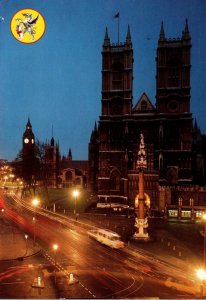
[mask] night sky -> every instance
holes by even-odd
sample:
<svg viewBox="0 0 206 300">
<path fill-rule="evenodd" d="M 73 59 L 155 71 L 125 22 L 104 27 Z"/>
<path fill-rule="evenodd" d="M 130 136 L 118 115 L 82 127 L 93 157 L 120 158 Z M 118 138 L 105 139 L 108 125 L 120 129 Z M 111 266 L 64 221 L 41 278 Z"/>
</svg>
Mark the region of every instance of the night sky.
<svg viewBox="0 0 206 300">
<path fill-rule="evenodd" d="M 53 137 L 59 142 L 61 155 L 67 155 L 70 147 L 72 149 L 73 159 L 88 159 L 88 144 L 94 124 L 98 119 L 101 112 L 101 54 L 105 31 L 107 25 L 110 41 L 116 43 L 118 39 L 117 30 L 117 19 L 113 18 L 116 13 L 120 11 L 120 42 L 125 42 L 128 23 L 130 26 L 134 52 L 134 94 L 133 105 L 137 103 L 143 92 L 147 93 L 152 103 L 155 104 L 155 79 L 156 71 L 155 58 L 161 23 L 163 20 L 166 38 L 176 38 L 181 37 L 187 17 L 192 41 L 191 98 L 191 111 L 197 120 L 202 132 L 206 133 L 205 115 L 206 111 L 206 98 L 205 94 L 206 80 L 206 0 L 80 0 L 0 0 L 0 16 L 4 18 L 0 22 L 0 158 L 11 160 L 15 158 L 22 146 L 22 137 L 28 118 L 30 118 L 34 134 L 41 142 L 51 139 L 53 125 Z M 44 17 L 46 22 L 46 31 L 42 39 L 33 44 L 24 44 L 17 41 L 12 35 L 10 29 L 10 22 L 14 14 L 19 10 L 25 8 L 32 8 L 39 11 Z"/>
</svg>

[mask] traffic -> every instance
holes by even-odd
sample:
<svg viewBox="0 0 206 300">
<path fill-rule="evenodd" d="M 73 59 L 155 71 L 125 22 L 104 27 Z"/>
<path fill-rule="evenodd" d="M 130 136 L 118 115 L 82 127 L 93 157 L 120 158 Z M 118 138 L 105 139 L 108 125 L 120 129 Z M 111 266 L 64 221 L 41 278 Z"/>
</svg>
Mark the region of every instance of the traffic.
<svg viewBox="0 0 206 300">
<path fill-rule="evenodd" d="M 116 233 L 112 231 L 105 229 L 99 229 L 95 230 L 92 230 L 88 231 L 88 235 L 93 238 L 97 240 L 97 241 L 110 247 L 113 248 L 117 249 L 124 248 L 124 243 L 125 242 L 121 241 L 120 236 Z"/>
</svg>

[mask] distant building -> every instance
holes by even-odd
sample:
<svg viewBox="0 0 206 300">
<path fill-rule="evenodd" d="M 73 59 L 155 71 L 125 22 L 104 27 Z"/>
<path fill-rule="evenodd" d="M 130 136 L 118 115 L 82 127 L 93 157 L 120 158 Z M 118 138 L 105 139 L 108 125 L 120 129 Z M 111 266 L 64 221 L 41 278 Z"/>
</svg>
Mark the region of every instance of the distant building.
<svg viewBox="0 0 206 300">
<path fill-rule="evenodd" d="M 63 157 L 60 164 L 60 168 L 59 181 L 61 186 L 64 187 L 76 187 L 85 188 L 87 187 L 88 173 L 88 161 L 84 160 L 72 160 L 72 152 L 70 148 L 68 154 L 67 158 Z"/>
<path fill-rule="evenodd" d="M 45 146 L 45 169 L 44 167 L 45 173 L 45 182 L 48 187 L 51 187 L 56 188 L 60 185 L 58 185 L 59 181 L 58 177 L 59 175 L 59 168 L 60 158 L 59 147 L 58 142 L 57 144 L 52 136 L 50 143 L 46 143 Z"/>
<path fill-rule="evenodd" d="M 187 19 L 181 38 L 173 39 L 166 38 L 162 22 L 157 48 L 156 65 L 156 105 L 152 103 L 145 92 L 133 107 L 133 51 L 131 35 L 129 26 L 127 33 L 125 43 L 112 44 L 106 28 L 102 51 L 102 86 L 101 113 L 97 127 L 96 123 L 89 142 L 89 187 L 96 196 L 98 202 L 112 202 L 128 204 L 134 206 L 134 202 L 138 192 L 138 174 L 136 170 L 137 154 L 139 146 L 139 139 L 141 132 L 144 136 L 147 158 L 147 167 L 145 173 L 145 191 L 147 195 L 152 209 L 165 210 L 170 205 L 185 205 L 189 207 L 201 204 L 206 196 L 206 190 L 199 186 L 205 184 L 205 158 L 203 154 L 203 144 L 205 148 L 205 140 L 195 122 L 194 124 L 190 107 L 190 91 L 191 87 L 190 80 L 191 63 L 190 54 L 192 44 Z"/>
</svg>

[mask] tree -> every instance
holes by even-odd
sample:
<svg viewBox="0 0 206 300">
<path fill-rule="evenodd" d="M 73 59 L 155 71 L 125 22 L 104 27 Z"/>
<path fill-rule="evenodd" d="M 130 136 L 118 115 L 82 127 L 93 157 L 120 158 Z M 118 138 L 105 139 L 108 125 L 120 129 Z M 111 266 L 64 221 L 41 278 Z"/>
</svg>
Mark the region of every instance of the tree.
<svg viewBox="0 0 206 300">
<path fill-rule="evenodd" d="M 23 179 L 25 189 L 31 189 L 31 188 L 35 191 L 36 184 L 44 178 L 44 172 L 41 171 L 44 170 L 44 161 L 45 145 L 38 140 L 37 140 L 33 148 L 28 152 L 23 151 L 23 149 L 20 150 L 15 160 L 12 164 L 15 170 L 15 175 Z"/>
</svg>

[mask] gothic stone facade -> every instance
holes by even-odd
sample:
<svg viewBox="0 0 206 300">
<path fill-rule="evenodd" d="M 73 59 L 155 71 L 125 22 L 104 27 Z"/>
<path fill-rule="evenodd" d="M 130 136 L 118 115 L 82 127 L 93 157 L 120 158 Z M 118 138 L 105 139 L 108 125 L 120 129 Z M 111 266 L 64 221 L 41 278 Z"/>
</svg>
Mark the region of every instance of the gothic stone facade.
<svg viewBox="0 0 206 300">
<path fill-rule="evenodd" d="M 49 187 L 56 188 L 58 187 L 59 179 L 58 180 L 59 172 L 59 161 L 60 159 L 59 146 L 55 141 L 53 137 L 52 137 L 50 141 L 50 143 L 46 143 L 45 146 L 45 181 L 47 186 Z"/>
<path fill-rule="evenodd" d="M 111 44 L 107 29 L 105 35 L 102 52 L 102 109 L 98 127 L 96 124 L 91 136 L 89 147 L 89 178 L 90 186 L 100 202 L 116 202 L 134 205 L 134 201 L 138 191 L 138 171 L 136 167 L 137 157 L 141 132 L 144 136 L 147 158 L 147 167 L 145 171 L 145 190 L 149 197 L 151 207 L 158 208 L 165 206 L 158 200 L 164 198 L 162 194 L 166 195 L 164 188 L 169 187 L 192 186 L 194 177 L 193 136 L 193 121 L 190 109 L 190 76 L 191 64 L 190 60 L 191 40 L 187 20 L 184 28 L 181 39 L 167 39 L 164 32 L 164 27 L 162 22 L 158 43 L 156 61 L 156 103 L 155 107 L 144 92 L 138 102 L 133 107 L 133 52 L 132 41 L 129 26 L 125 43 Z M 171 192 L 169 202 L 173 201 Z"/>
</svg>

